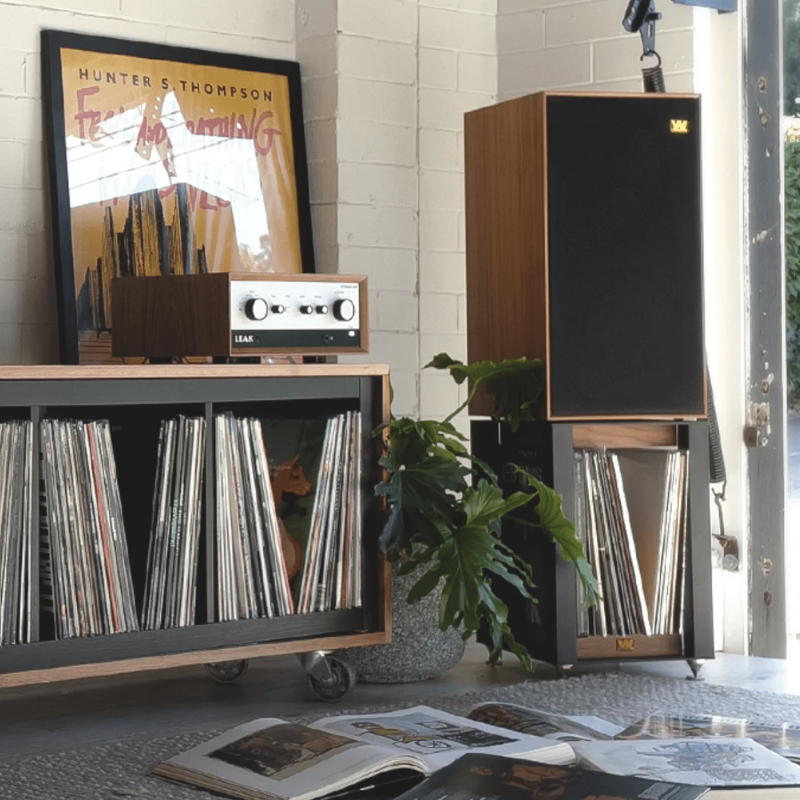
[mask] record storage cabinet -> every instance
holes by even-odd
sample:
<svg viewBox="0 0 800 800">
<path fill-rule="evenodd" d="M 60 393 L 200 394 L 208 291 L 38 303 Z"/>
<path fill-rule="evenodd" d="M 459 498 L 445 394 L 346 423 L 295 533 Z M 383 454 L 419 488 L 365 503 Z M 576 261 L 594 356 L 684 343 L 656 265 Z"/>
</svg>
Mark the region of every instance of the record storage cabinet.
<svg viewBox="0 0 800 800">
<path fill-rule="evenodd" d="M 575 522 L 576 495 L 575 454 L 579 448 L 664 454 L 679 449 L 689 452 L 688 487 L 687 559 L 680 577 L 685 587 L 682 631 L 669 634 L 621 636 L 578 635 L 578 609 L 577 574 L 571 563 L 563 560 L 551 540 L 539 531 L 518 524 L 503 522 L 503 539 L 515 552 L 531 564 L 537 602 L 521 601 L 518 594 L 501 583 L 497 592 L 509 607 L 509 623 L 516 639 L 525 645 L 533 657 L 564 670 L 583 663 L 685 659 L 696 675 L 705 658 L 714 658 L 711 583 L 708 422 L 704 420 L 664 422 L 616 421 L 560 423 L 543 421 L 524 423 L 513 433 L 508 425 L 488 420 L 472 419 L 471 432 L 473 452 L 496 471 L 505 494 L 520 489 L 514 464 L 526 469 L 562 495 L 564 515 Z M 639 502 L 658 504 L 650 486 L 640 486 Z"/>
<path fill-rule="evenodd" d="M 379 478 L 380 441 L 371 432 L 389 417 L 389 374 L 385 365 L 304 364 L 300 365 L 139 365 L 0 367 L 0 421 L 31 420 L 34 424 L 34 487 L 39 486 L 39 421 L 47 417 L 84 420 L 109 419 L 137 606 L 140 613 L 144 588 L 160 421 L 180 414 L 206 417 L 206 439 L 195 624 L 184 627 L 55 640 L 33 592 L 31 642 L 0 647 L 0 688 L 12 686 L 197 664 L 211 664 L 273 655 L 298 654 L 389 642 L 391 637 L 390 571 L 377 545 L 382 513 L 373 489 Z M 362 411 L 360 482 L 363 526 L 363 578 L 361 607 L 230 622 L 207 622 L 214 618 L 213 414 L 227 410 L 263 419 L 331 416 L 346 410 Z M 33 572 L 36 587 L 38 570 L 39 495 L 34 490 L 29 511 L 34 521 Z"/>
</svg>

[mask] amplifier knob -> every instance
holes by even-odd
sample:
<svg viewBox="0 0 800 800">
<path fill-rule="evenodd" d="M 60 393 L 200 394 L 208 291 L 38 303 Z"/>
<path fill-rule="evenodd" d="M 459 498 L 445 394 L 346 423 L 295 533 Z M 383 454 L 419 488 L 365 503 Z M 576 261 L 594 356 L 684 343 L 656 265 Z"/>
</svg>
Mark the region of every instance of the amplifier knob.
<svg viewBox="0 0 800 800">
<path fill-rule="evenodd" d="M 333 312 L 336 319 L 342 321 L 351 321 L 355 316 L 356 310 L 355 305 L 351 299 L 343 299 L 342 300 L 338 300 L 334 303 Z"/>
<path fill-rule="evenodd" d="M 310 305 L 301 305 L 299 308 L 300 313 L 305 315 L 309 315 L 314 313 L 314 307 Z"/>
<path fill-rule="evenodd" d="M 323 305 L 318 305 L 316 308 L 316 313 L 319 314 L 323 314 L 321 315 L 327 314 L 329 309 L 327 305 L 321 304 Z"/>
<path fill-rule="evenodd" d="M 266 318 L 269 312 L 269 308 L 266 301 L 262 298 L 258 297 L 249 298 L 245 303 L 244 312 L 248 319 L 255 321 L 260 321 Z"/>
<path fill-rule="evenodd" d="M 283 314 L 286 310 L 284 305 L 279 304 L 273 305 L 270 309 L 271 313 L 276 314 Z"/>
</svg>

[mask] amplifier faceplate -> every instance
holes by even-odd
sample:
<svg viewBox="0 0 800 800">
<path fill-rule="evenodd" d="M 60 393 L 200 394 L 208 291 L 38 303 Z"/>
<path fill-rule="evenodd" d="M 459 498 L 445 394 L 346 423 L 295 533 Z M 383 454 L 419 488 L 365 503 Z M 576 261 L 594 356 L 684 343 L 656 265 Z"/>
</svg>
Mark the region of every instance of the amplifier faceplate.
<svg viewBox="0 0 800 800">
<path fill-rule="evenodd" d="M 232 278 L 230 284 L 230 320 L 233 349 L 271 347 L 328 347 L 332 349 L 357 347 L 361 345 L 360 328 L 361 317 L 359 284 L 351 281 L 256 280 Z"/>
</svg>

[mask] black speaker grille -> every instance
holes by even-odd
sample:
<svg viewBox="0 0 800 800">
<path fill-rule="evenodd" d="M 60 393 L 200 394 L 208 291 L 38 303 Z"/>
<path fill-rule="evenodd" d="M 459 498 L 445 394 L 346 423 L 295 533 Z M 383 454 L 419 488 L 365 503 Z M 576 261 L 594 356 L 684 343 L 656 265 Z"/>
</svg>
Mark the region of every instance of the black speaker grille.
<svg viewBox="0 0 800 800">
<path fill-rule="evenodd" d="M 549 359 L 551 410 L 552 417 L 653 416 L 694 416 L 704 414 L 704 372 L 699 99 L 633 94 L 629 97 L 549 96 L 547 106 L 550 354 Z"/>
</svg>

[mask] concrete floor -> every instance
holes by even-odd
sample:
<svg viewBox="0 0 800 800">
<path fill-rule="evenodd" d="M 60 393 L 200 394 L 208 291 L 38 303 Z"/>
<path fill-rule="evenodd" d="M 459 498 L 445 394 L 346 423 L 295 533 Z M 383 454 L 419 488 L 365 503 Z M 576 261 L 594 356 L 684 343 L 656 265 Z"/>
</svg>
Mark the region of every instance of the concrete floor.
<svg viewBox="0 0 800 800">
<path fill-rule="evenodd" d="M 318 714 L 327 708 L 311 693 L 299 663 L 293 656 L 253 661 L 247 674 L 236 683 L 224 686 L 211 681 L 202 666 L 4 690 L 0 691 L 0 758 L 56 752 L 63 749 L 148 736 L 164 736 L 189 730 L 207 730 L 229 727 L 259 716 Z M 554 667 L 542 663 L 531 677 L 510 657 L 503 666 L 491 668 L 485 664 L 485 648 L 471 642 L 461 663 L 447 673 L 429 681 L 403 685 L 359 684 L 351 695 L 335 707 L 341 711 L 404 701 L 418 701 L 530 680 L 561 680 Z M 706 662 L 700 674 L 709 683 L 800 696 L 800 662 L 755 658 L 723 654 Z M 686 679 L 692 673 L 684 661 L 669 661 L 575 667 L 573 675 L 616 669 L 638 674 Z"/>
</svg>

